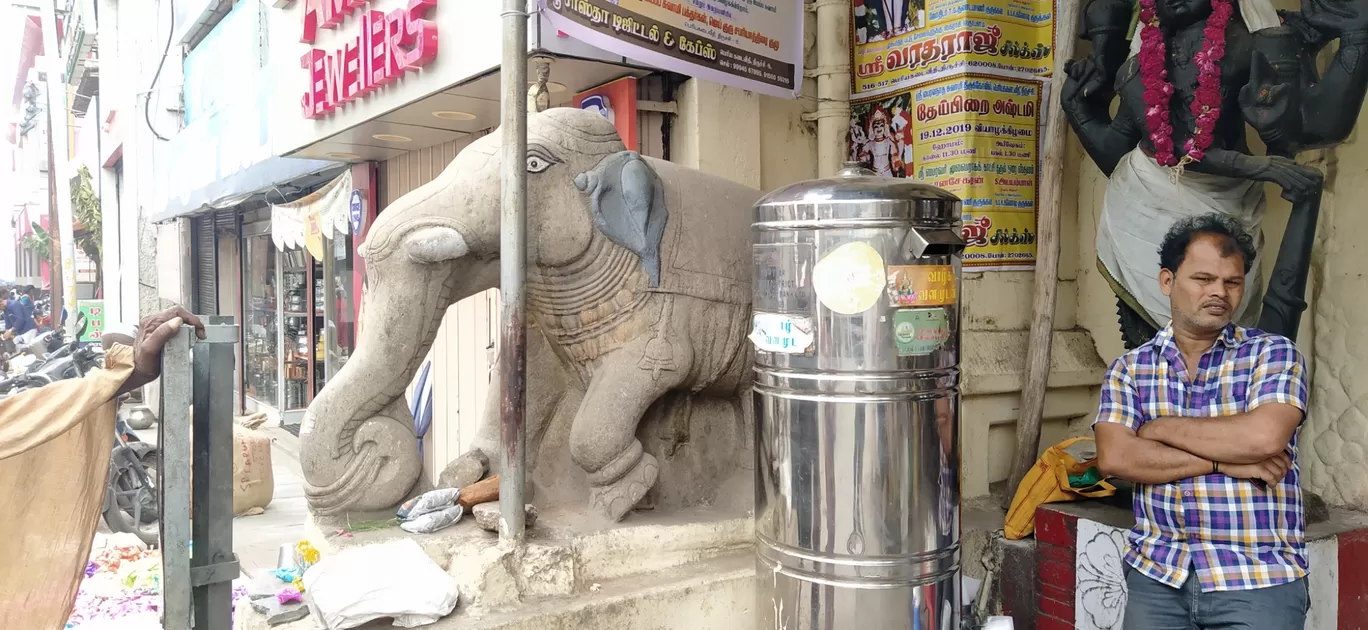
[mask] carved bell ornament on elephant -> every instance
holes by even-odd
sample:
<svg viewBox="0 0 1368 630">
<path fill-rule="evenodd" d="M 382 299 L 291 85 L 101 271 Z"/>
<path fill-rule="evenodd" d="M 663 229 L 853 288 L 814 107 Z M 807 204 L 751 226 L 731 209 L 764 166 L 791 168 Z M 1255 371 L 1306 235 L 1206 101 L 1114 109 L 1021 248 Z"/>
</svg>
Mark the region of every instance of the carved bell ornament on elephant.
<svg viewBox="0 0 1368 630">
<path fill-rule="evenodd" d="M 591 112 L 563 107 L 529 116 L 527 150 L 529 263 L 526 291 L 529 320 L 527 433 L 529 469 L 537 465 L 542 437 L 559 416 L 570 422 L 568 454 L 588 478 L 590 504 L 607 517 L 621 519 L 656 483 L 660 465 L 636 437 L 638 424 L 652 403 L 671 390 L 735 397 L 748 385 L 749 349 L 744 343 L 750 298 L 747 211 L 761 192 L 626 150 L 611 123 Z M 312 509 L 322 514 L 384 510 L 406 499 L 421 471 L 413 424 L 402 394 L 426 356 L 448 305 L 497 286 L 500 202 L 500 136 L 493 133 L 472 143 L 433 181 L 403 196 L 379 215 L 359 253 L 366 260 L 366 317 L 354 356 L 310 406 L 301 438 L 306 490 Z M 493 388 L 473 447 L 491 456 L 498 452 L 498 386 Z"/>
<path fill-rule="evenodd" d="M 1303 0 L 1301 11 L 1276 11 L 1267 0 L 1092 0 L 1085 7 L 1080 36 L 1094 43 L 1089 57 L 1069 61 L 1060 104 L 1083 146 L 1109 180 L 1097 228 L 1098 267 L 1117 295 L 1123 336 L 1129 348 L 1141 345 L 1169 321 L 1169 307 L 1158 286 L 1158 245 L 1173 222 L 1213 211 L 1236 218 L 1263 249 L 1264 183 L 1276 184 L 1294 207 L 1265 296 L 1260 264 L 1256 261 L 1246 279 L 1245 302 L 1237 308 L 1236 321 L 1295 338 L 1301 314 L 1323 182 L 1321 171 L 1292 159 L 1300 151 L 1337 144 L 1348 136 L 1361 108 L 1368 83 L 1368 3 L 1363 0 Z M 1336 38 L 1340 45 L 1322 76 L 1315 64 L 1317 54 Z M 1257 131 L 1267 150 L 1265 155 L 1253 154 L 1246 140 L 1245 124 Z M 1112 115 L 1112 100 L 1118 96 L 1119 104 Z"/>
</svg>

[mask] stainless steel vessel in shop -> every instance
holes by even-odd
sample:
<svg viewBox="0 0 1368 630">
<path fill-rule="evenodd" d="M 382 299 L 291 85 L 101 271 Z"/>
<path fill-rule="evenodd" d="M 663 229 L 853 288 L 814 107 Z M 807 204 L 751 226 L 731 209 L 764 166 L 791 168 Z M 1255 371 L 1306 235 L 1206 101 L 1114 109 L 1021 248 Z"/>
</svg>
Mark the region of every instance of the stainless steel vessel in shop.
<svg viewBox="0 0 1368 630">
<path fill-rule="evenodd" d="M 877 177 L 851 164 L 836 177 L 799 183 L 771 193 L 753 209 L 754 309 L 756 448 L 757 628 L 768 630 L 959 630 L 960 616 L 959 393 L 960 199 L 942 189 L 908 180 Z"/>
</svg>

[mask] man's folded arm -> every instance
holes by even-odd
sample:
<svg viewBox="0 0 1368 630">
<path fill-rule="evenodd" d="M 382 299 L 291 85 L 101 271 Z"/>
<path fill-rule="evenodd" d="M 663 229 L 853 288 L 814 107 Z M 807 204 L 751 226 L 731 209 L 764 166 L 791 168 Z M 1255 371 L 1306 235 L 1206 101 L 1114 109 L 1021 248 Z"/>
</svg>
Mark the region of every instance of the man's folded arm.
<svg viewBox="0 0 1368 630">
<path fill-rule="evenodd" d="M 1188 417 L 1161 418 L 1148 423 L 1139 431 L 1139 435 L 1211 460 L 1239 464 L 1256 463 L 1277 455 L 1285 450 L 1304 419 L 1308 395 L 1305 360 L 1288 339 L 1277 337 L 1268 343 L 1250 380 L 1245 412 L 1219 417 L 1194 418 Z"/>
<path fill-rule="evenodd" d="M 126 346 L 113 346 L 106 355 L 106 368 L 94 371 L 82 378 L 61 380 L 37 389 L 23 391 L 0 400 L 0 460 L 26 452 L 70 430 L 112 399 L 133 371 L 133 350 Z"/>
<path fill-rule="evenodd" d="M 1143 423 L 1140 401 L 1123 357 L 1112 364 L 1103 383 L 1099 411 L 1094 427 L 1098 453 L 1098 467 L 1101 474 L 1120 478 L 1136 483 L 1161 484 L 1212 473 L 1213 463 L 1188 452 L 1139 436 L 1137 431 Z"/>
</svg>

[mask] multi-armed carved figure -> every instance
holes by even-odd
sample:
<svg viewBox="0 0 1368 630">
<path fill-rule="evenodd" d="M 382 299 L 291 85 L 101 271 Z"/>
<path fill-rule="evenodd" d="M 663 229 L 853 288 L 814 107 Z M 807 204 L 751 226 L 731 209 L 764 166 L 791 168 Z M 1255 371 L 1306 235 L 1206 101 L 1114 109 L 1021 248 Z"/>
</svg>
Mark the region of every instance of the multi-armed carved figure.
<svg viewBox="0 0 1368 630">
<path fill-rule="evenodd" d="M 1301 314 L 1324 177 L 1318 169 L 1294 162 L 1296 152 L 1341 143 L 1353 129 L 1368 87 L 1368 0 L 1303 0 L 1301 12 L 1275 11 L 1267 0 L 1137 0 L 1091 0 L 1085 10 L 1082 37 L 1094 43 L 1089 57 L 1066 64 L 1067 77 L 1061 100 L 1066 116 L 1091 158 L 1109 178 L 1097 235 L 1098 265 L 1117 294 L 1122 331 L 1128 348 L 1142 344 L 1169 320 L 1167 303 L 1158 289 L 1158 244 L 1174 219 L 1218 210 L 1241 221 L 1262 249 L 1263 182 L 1277 183 L 1294 208 L 1265 294 L 1257 260 L 1248 278 L 1245 299 L 1237 311 L 1237 322 L 1295 338 Z M 1315 57 L 1335 38 L 1340 44 L 1324 76 L 1317 71 Z M 1256 130 L 1267 148 L 1267 155 L 1254 155 L 1246 142 L 1246 123 Z M 1113 98 L 1121 98 L 1115 117 L 1109 113 Z"/>
</svg>

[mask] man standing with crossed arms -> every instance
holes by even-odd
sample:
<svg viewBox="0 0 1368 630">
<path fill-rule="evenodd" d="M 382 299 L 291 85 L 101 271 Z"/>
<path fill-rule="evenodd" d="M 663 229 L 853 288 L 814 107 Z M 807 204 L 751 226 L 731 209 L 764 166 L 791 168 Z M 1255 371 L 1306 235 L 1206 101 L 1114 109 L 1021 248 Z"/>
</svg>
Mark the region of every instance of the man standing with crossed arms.
<svg viewBox="0 0 1368 630">
<path fill-rule="evenodd" d="M 1114 361 L 1103 384 L 1095 430 L 1101 472 L 1134 482 L 1134 525 L 1125 557 L 1129 595 L 1123 627 L 1150 630 L 1228 629 L 1301 630 L 1309 604 L 1303 506 L 1297 462 L 1297 436 L 1307 404 L 1306 363 L 1290 339 L 1231 323 L 1245 291 L 1244 282 L 1255 255 L 1254 243 L 1237 222 L 1221 214 L 1208 214 L 1178 221 L 1163 239 L 1158 280 L 1171 305 L 1171 322 L 1147 343 Z"/>
</svg>

